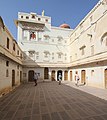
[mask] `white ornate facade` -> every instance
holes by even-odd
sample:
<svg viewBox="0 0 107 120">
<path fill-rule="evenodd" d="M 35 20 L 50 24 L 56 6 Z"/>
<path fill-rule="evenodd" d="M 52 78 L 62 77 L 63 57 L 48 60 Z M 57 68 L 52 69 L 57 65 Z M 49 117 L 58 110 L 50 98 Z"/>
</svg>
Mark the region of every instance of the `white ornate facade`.
<svg viewBox="0 0 107 120">
<path fill-rule="evenodd" d="M 40 15 L 35 14 L 37 13 L 29 13 L 31 14 L 23 13 L 19 13 L 18 16 L 18 20 L 15 21 L 15 22 L 18 27 L 18 43 L 21 48 L 24 52 L 24 64 L 23 62 L 24 70 L 24 76 L 25 74 L 24 80 L 27 81 L 32 81 L 32 77 L 30 77 L 34 74 L 34 70 L 35 71 L 40 74 L 40 79 L 55 79 L 57 80 L 57 76 L 58 72 L 56 71 L 60 70 L 62 74 L 64 74 L 63 71 L 67 70 L 68 72 L 68 66 L 70 62 L 69 53 L 68 40 L 69 42 L 69 35 L 72 31 L 67 24 L 63 24 L 63 25 L 59 27 L 55 27 L 51 26 L 51 18 L 46 16 Z M 52 78 L 52 74 L 54 77 L 55 78 Z M 62 27 L 67 27 L 66 29 Z M 63 79 L 64 81 L 64 76 Z"/>
<path fill-rule="evenodd" d="M 70 29 L 69 25 L 63 24 L 59 27 L 51 26 L 51 17 L 44 16 L 44 12 L 40 15 L 33 13 L 18 13 L 18 20 L 15 20 L 15 23 L 18 29 L 18 33 L 17 37 L 18 45 L 4 24 L 2 18 L 0 18 L 0 76 L 0 95 L 4 94 L 4 93 L 9 91 L 15 86 L 19 85 L 22 80 L 28 82 L 33 80 L 34 71 L 35 72 L 39 73 L 39 79 L 46 80 L 58 80 L 58 74 L 61 73 L 62 75 L 62 80 L 66 80 L 70 81 L 75 82 L 74 77 L 76 70 L 81 78 L 80 80 L 81 84 L 86 82 L 86 85 L 102 88 L 107 88 L 107 0 L 100 0 L 98 3 L 87 15 L 77 26 L 75 29 Z"/>
<path fill-rule="evenodd" d="M 70 29 L 70 27 L 66 24 L 64 24 L 59 27 L 55 27 L 51 26 L 51 18 L 47 16 L 44 16 L 44 12 L 42 15 L 38 15 L 35 13 L 19 13 L 18 16 L 18 20 L 15 21 L 16 25 L 18 28 L 18 43 L 21 48 L 24 52 L 24 61 L 23 66 L 24 80 L 27 81 L 32 81 L 32 77 L 31 77 L 34 73 L 34 71 L 40 74 L 40 78 L 43 79 L 57 80 L 58 75 L 60 71 L 62 75 L 62 80 L 70 80 L 74 82 L 74 76 L 76 71 L 78 72 L 81 78 L 81 83 L 85 83 L 92 86 L 103 88 L 107 88 L 107 61 L 106 63 L 107 57 L 107 22 L 106 24 L 107 18 L 107 1 L 105 0 L 100 0 L 97 4 L 87 15 L 77 26 L 74 30 Z"/>
</svg>

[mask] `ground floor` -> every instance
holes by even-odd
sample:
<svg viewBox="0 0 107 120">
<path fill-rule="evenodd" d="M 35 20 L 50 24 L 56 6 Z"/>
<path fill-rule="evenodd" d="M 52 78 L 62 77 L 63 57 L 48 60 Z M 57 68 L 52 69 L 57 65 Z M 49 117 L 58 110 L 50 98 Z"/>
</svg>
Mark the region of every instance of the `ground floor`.
<svg viewBox="0 0 107 120">
<path fill-rule="evenodd" d="M 85 92 L 86 90 L 91 91 L 93 89 L 87 86 L 80 87 L 83 88 L 84 88 L 84 91 L 79 90 L 80 86 L 75 88 L 72 86 L 67 84 L 67 81 L 63 81 L 66 82 L 59 85 L 58 86 L 58 82 L 54 81 L 46 82 L 48 81 L 44 82 L 41 82 L 35 87 L 33 83 L 31 83 L 23 84 L 7 95 L 0 98 L 0 120 L 107 120 L 107 101 L 105 100 L 92 95 Z M 96 92 L 96 96 L 99 92 L 103 95 L 107 96 L 107 92 L 105 89 L 105 95 L 103 92 L 102 94 L 102 89 L 97 89 L 97 88 L 92 92 Z M 73 83 L 71 81 L 70 84 L 72 84 Z"/>
<path fill-rule="evenodd" d="M 107 66 L 93 66 L 89 67 L 91 66 L 85 67 L 87 66 L 80 66 L 82 67 L 75 68 L 71 67 L 73 68 L 55 68 L 43 67 L 45 68 L 35 67 L 30 68 L 24 67 L 23 70 L 23 79 L 24 81 L 29 82 L 33 81 L 34 74 L 35 72 L 38 73 L 40 81 L 41 80 L 58 81 L 58 76 L 60 73 L 62 77 L 62 81 L 70 81 L 75 82 L 75 74 L 77 71 L 80 78 L 79 82 L 86 85 L 100 88 L 105 88 L 103 89 L 107 88 Z"/>
<path fill-rule="evenodd" d="M 23 74 L 22 70 L 22 66 L 16 62 L 12 60 L 5 56 L 0 55 L 0 96 L 1 96 L 12 90 L 13 88 L 19 85 L 20 85 L 20 84 L 22 81 L 22 74 Z"/>
</svg>

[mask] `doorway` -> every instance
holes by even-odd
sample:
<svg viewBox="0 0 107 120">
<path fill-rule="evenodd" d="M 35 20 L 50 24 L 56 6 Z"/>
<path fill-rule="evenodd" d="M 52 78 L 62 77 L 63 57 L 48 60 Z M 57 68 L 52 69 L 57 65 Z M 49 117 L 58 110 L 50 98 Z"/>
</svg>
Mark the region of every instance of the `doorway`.
<svg viewBox="0 0 107 120">
<path fill-rule="evenodd" d="M 28 74 L 28 80 L 29 82 L 33 82 L 34 80 L 33 81 L 34 75 L 34 71 L 32 70 L 30 70 Z"/>
<path fill-rule="evenodd" d="M 20 82 L 22 82 L 22 71 L 20 71 Z"/>
<path fill-rule="evenodd" d="M 104 72 L 105 78 L 105 87 L 107 90 L 107 70 L 106 68 Z"/>
<path fill-rule="evenodd" d="M 44 68 L 44 79 L 49 79 L 49 73 L 48 75 L 49 69 L 47 68 L 48 67 Z"/>
<path fill-rule="evenodd" d="M 72 81 L 72 71 L 70 71 L 70 81 Z"/>
<path fill-rule="evenodd" d="M 54 81 L 55 81 L 55 71 L 53 70 L 51 74 L 51 80 Z"/>
<path fill-rule="evenodd" d="M 86 83 L 86 72 L 87 71 L 83 70 L 81 72 L 81 83 L 85 83 L 84 84 Z"/>
<path fill-rule="evenodd" d="M 12 70 L 12 87 L 15 86 L 15 70 Z"/>
<path fill-rule="evenodd" d="M 57 71 L 57 80 L 59 80 L 58 77 L 60 73 L 62 77 L 62 70 L 58 70 L 60 71 Z"/>
<path fill-rule="evenodd" d="M 64 74 L 64 79 L 65 81 L 68 80 L 68 71 L 65 71 Z"/>
</svg>

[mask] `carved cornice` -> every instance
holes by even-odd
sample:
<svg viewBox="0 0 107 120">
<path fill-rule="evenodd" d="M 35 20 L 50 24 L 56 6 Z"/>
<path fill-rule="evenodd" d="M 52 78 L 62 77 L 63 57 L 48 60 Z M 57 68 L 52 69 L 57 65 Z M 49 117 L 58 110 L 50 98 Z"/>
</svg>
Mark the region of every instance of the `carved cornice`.
<svg viewBox="0 0 107 120">
<path fill-rule="evenodd" d="M 29 30 L 40 31 L 44 31 L 44 27 L 45 25 L 40 23 L 36 23 L 24 22 L 20 22 L 22 26 L 23 29 Z"/>
</svg>

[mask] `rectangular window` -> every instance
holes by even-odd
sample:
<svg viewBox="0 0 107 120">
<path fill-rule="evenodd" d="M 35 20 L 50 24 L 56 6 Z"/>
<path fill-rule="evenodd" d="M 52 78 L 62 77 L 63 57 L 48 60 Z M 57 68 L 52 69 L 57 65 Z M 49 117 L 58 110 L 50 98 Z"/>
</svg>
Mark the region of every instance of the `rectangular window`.
<svg viewBox="0 0 107 120">
<path fill-rule="evenodd" d="M 6 61 L 6 66 L 9 66 L 9 61 Z"/>
<path fill-rule="evenodd" d="M 6 73 L 6 77 L 9 77 L 9 72 L 7 68 Z"/>
<path fill-rule="evenodd" d="M 26 40 L 27 40 L 27 37 L 29 33 L 27 30 L 23 30 L 23 39 Z"/>
<path fill-rule="evenodd" d="M 44 56 L 46 58 L 48 58 L 48 54 L 46 52 Z"/>
<path fill-rule="evenodd" d="M 94 76 L 94 70 L 91 70 L 91 76 Z"/>
<path fill-rule="evenodd" d="M 15 43 L 13 43 L 13 49 L 15 52 Z"/>
<path fill-rule="evenodd" d="M 19 50 L 17 50 L 17 55 L 19 55 Z"/>
<path fill-rule="evenodd" d="M 9 38 L 7 38 L 7 47 L 9 50 Z"/>
<path fill-rule="evenodd" d="M 38 54 L 36 57 L 36 60 L 40 59 L 39 58 Z"/>
<path fill-rule="evenodd" d="M 91 55 L 94 55 L 94 45 L 92 45 L 91 48 Z"/>
<path fill-rule="evenodd" d="M 40 59 L 39 58 L 39 52 L 35 52 L 36 56 L 36 60 Z"/>
<path fill-rule="evenodd" d="M 17 69 L 19 69 L 19 65 L 17 65 Z"/>
<path fill-rule="evenodd" d="M 20 57 L 22 60 L 22 53 L 20 53 Z"/>
<path fill-rule="evenodd" d="M 81 52 L 81 55 L 85 55 L 85 50 L 86 46 L 84 45 L 80 48 Z"/>
<path fill-rule="evenodd" d="M 52 53 L 52 61 L 54 58 L 54 53 Z"/>
<path fill-rule="evenodd" d="M 61 59 L 61 54 L 58 54 L 58 58 Z"/>
</svg>

